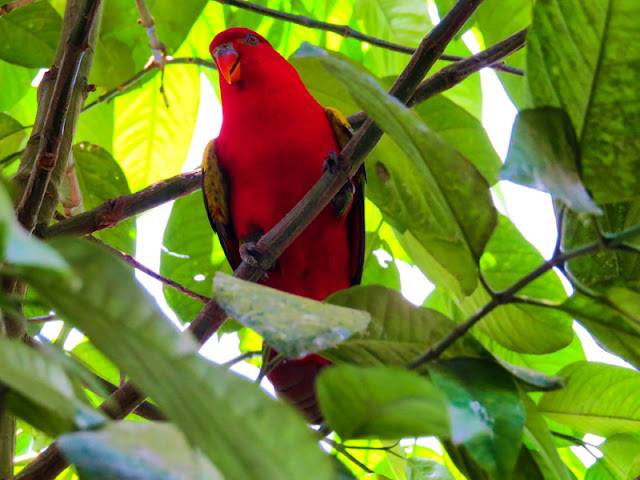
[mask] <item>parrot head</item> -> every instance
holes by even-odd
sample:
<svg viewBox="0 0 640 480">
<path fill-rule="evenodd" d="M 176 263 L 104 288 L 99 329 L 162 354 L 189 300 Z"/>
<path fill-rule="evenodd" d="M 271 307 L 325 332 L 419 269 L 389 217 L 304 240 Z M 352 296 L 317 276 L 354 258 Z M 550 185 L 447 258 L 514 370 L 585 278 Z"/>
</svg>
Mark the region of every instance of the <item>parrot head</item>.
<svg viewBox="0 0 640 480">
<path fill-rule="evenodd" d="M 243 75 L 243 71 L 261 61 L 267 60 L 274 55 L 279 56 L 266 39 L 260 35 L 246 28 L 231 28 L 220 33 L 215 37 L 210 45 L 210 52 L 216 63 L 219 73 L 229 85 L 237 83 L 241 81 Z"/>
</svg>

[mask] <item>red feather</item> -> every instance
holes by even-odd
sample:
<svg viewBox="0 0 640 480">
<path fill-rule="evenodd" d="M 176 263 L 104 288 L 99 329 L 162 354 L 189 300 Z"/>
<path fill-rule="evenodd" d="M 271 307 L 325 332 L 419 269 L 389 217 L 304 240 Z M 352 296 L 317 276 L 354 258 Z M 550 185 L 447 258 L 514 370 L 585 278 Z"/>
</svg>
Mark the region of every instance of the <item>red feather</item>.
<svg viewBox="0 0 640 480">
<path fill-rule="evenodd" d="M 309 190 L 322 175 L 323 163 L 329 152 L 340 150 L 324 110 L 308 92 L 294 68 L 262 37 L 247 29 L 233 28 L 220 33 L 211 43 L 213 58 L 224 48 L 226 74 L 234 81 L 229 84 L 221 74 L 220 84 L 223 119 L 222 128 L 215 144 L 218 164 L 227 177 L 232 224 L 239 242 L 254 241 L 277 224 Z M 321 301 L 335 291 L 348 288 L 361 265 L 354 257 L 361 258 L 363 218 L 350 222 L 354 215 L 364 216 L 361 207 L 354 209 L 344 218 L 339 218 L 331 206 L 327 206 L 311 224 L 280 257 L 275 268 L 269 271 L 267 285 L 284 291 Z M 297 360 L 286 360 L 267 376 L 277 391 L 301 409 L 310 421 L 317 422 L 321 419 L 312 384 L 319 370 L 330 363 L 316 354 Z M 233 49 L 239 60 L 234 64 Z"/>
</svg>

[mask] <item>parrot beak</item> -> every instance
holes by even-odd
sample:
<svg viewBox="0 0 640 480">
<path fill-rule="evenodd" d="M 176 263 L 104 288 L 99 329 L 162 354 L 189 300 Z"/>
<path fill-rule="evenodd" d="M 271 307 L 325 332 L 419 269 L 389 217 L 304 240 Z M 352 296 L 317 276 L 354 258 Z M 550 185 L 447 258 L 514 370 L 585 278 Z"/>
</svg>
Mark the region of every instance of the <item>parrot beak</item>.
<svg viewBox="0 0 640 480">
<path fill-rule="evenodd" d="M 219 73 L 227 81 L 228 85 L 239 81 L 241 77 L 240 64 L 240 56 L 231 44 L 223 44 L 213 50 L 212 55 L 217 65 Z"/>
</svg>

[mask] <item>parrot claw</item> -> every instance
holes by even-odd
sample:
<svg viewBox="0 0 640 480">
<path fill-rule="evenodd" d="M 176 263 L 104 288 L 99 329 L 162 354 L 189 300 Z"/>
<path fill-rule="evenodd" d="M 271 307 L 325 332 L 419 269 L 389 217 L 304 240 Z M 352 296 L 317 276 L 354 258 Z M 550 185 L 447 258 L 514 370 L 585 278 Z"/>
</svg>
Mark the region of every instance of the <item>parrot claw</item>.
<svg viewBox="0 0 640 480">
<path fill-rule="evenodd" d="M 339 155 L 334 151 L 330 151 L 324 161 L 323 166 L 323 173 L 328 172 L 332 174 L 338 171 L 340 162 L 339 161 Z"/>
<path fill-rule="evenodd" d="M 260 280 L 264 281 L 268 281 L 268 275 L 261 265 L 258 259 L 262 257 L 262 252 L 257 246 L 255 242 L 246 242 L 239 246 L 239 251 L 241 259 L 245 262 L 258 270 L 262 272 Z"/>
</svg>

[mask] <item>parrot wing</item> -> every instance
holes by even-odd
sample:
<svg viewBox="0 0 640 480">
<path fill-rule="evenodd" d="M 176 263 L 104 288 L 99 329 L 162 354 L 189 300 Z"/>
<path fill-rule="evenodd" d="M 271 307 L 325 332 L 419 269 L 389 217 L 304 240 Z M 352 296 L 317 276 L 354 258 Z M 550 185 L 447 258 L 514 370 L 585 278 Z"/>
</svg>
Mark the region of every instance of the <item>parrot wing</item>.
<svg viewBox="0 0 640 480">
<path fill-rule="evenodd" d="M 360 284 L 363 270 L 365 250 L 365 232 L 364 209 L 365 200 L 364 189 L 366 178 L 366 173 L 364 164 L 362 164 L 352 179 L 355 189 L 355 191 L 351 207 L 347 215 L 347 223 L 348 237 L 350 252 L 350 268 L 351 284 L 354 285 Z M 328 107 L 324 110 L 334 132 L 335 137 L 339 147 L 343 149 L 353 135 L 349 122 L 336 108 Z"/>
<path fill-rule="evenodd" d="M 234 227 L 231 220 L 231 215 L 227 177 L 220 167 L 217 159 L 214 139 L 207 144 L 203 157 L 203 163 L 202 188 L 206 210 L 212 227 L 217 234 L 221 245 L 232 268 L 234 270 L 241 264 L 241 258 L 239 252 L 239 245 Z"/>
</svg>

